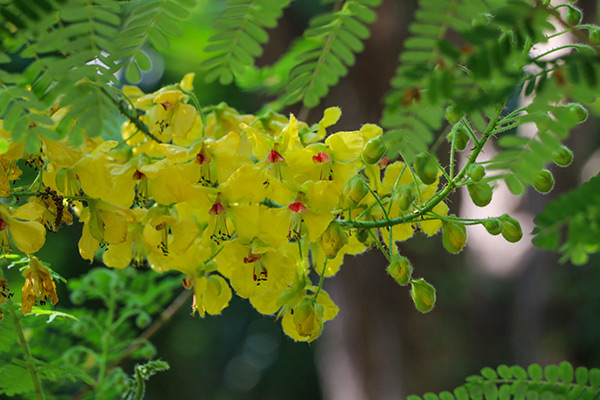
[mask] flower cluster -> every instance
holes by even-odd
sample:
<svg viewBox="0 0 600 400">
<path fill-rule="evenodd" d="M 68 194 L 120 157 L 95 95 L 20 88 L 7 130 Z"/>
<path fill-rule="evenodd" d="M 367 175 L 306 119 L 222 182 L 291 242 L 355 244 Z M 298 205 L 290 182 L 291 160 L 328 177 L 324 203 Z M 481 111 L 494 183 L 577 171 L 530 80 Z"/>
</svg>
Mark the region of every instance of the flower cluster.
<svg viewBox="0 0 600 400">
<path fill-rule="evenodd" d="M 29 201 L 17 208 L 0 204 L 0 245 L 4 252 L 10 250 L 9 233 L 16 248 L 31 255 L 44 244 L 46 229 L 55 231 L 62 222 L 70 223 L 75 213 L 83 226 L 79 246 L 81 256 L 92 262 L 99 251 L 106 266 L 119 268 L 146 263 L 157 272 L 176 270 L 183 274 L 183 285 L 194 291 L 193 309 L 201 315 L 222 313 L 234 293 L 249 300 L 260 313 L 278 315 L 287 334 L 297 341 L 311 341 L 320 335 L 324 322 L 335 317 L 339 309 L 322 288 L 323 278 L 337 273 L 345 255 L 359 254 L 375 245 L 388 247 L 387 253 L 397 253 L 394 242 L 409 239 L 417 230 L 432 236 L 443 227 L 439 216 L 447 215 L 448 207 L 440 200 L 426 217 L 395 223 L 374 232 L 357 228 L 356 222 L 388 221 L 415 214 L 417 204 L 423 204 L 436 193 L 438 186 L 437 174 L 424 183 L 410 167 L 400 161 L 388 163 L 379 126 L 367 123 L 358 130 L 326 133 L 340 119 L 341 111 L 336 107 L 328 108 L 319 122 L 311 126 L 294 118 L 272 113 L 263 116 L 243 115 L 224 104 L 200 110 L 192 105 L 192 74 L 186 75 L 180 83 L 146 95 L 133 86 L 123 88 L 138 112 L 139 121 L 129 120 L 122 125 L 122 141 L 88 138 L 79 146 L 41 136 L 38 154 L 27 154 L 21 143 L 12 143 L 9 132 L 0 129 L 0 135 L 10 142 L 9 150 L 1 156 L 0 190 L 4 196 L 29 197 Z M 23 303 L 24 312 L 39 299 L 57 300 L 54 285 L 43 267 L 34 262 L 28 273 Z M 41 178 L 29 188 L 10 188 L 9 183 L 21 174 L 17 162 L 23 159 L 38 167 Z M 67 110 L 51 109 L 51 119 L 58 124 Z M 308 276 L 313 269 L 321 278 L 317 286 Z"/>
</svg>

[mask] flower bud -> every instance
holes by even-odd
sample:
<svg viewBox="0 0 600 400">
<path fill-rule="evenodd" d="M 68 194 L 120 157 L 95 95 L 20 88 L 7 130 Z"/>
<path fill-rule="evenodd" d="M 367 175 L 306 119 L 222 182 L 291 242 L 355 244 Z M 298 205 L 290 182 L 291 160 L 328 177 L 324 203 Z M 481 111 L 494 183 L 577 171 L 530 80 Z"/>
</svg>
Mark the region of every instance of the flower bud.
<svg viewBox="0 0 600 400">
<path fill-rule="evenodd" d="M 442 225 L 443 245 L 446 250 L 451 253 L 454 254 L 460 253 L 466 244 L 467 238 L 466 228 L 465 225 L 459 223 L 448 221 L 443 221 Z"/>
<path fill-rule="evenodd" d="M 454 148 L 459 151 L 464 151 L 467 145 L 470 140 L 469 134 L 467 132 L 465 127 L 462 124 L 457 126 L 457 128 L 453 130 L 449 133 L 447 137 L 450 142 L 454 141 Z M 456 138 L 453 137 L 456 136 Z"/>
<path fill-rule="evenodd" d="M 554 185 L 554 179 L 550 171 L 544 169 L 540 171 L 535 175 L 534 180 L 532 184 L 535 189 L 539 192 L 544 194 L 550 192 Z"/>
<path fill-rule="evenodd" d="M 581 105 L 577 103 L 573 103 L 565 106 L 568 110 L 573 118 L 575 119 L 577 123 L 581 123 L 585 121 L 586 120 L 588 116 L 588 112 L 586 108 L 585 108 Z"/>
<path fill-rule="evenodd" d="M 468 169 L 466 173 L 468 177 L 472 179 L 475 182 L 479 182 L 485 175 L 485 170 L 483 166 L 479 164 L 472 164 Z"/>
<path fill-rule="evenodd" d="M 498 218 L 490 218 L 488 219 L 482 220 L 481 223 L 485 228 L 491 235 L 496 235 L 500 234 L 503 230 L 503 226 Z"/>
<path fill-rule="evenodd" d="M 590 27 L 588 31 L 590 41 L 595 44 L 598 45 L 600 45 L 600 29 L 596 27 Z"/>
<path fill-rule="evenodd" d="M 300 336 L 308 337 L 314 340 L 319 336 L 323 328 L 324 308 L 321 304 L 316 303 L 313 298 L 305 297 L 300 304 L 297 305 L 293 310 L 293 322 Z"/>
<path fill-rule="evenodd" d="M 457 106 L 455 105 L 451 105 L 447 107 L 445 115 L 446 119 L 452 124 L 457 124 L 464 115 L 465 114 L 459 111 Z"/>
<path fill-rule="evenodd" d="M 375 164 L 384 156 L 387 150 L 385 144 L 383 140 L 383 136 L 376 136 L 368 141 L 365 145 L 362 153 L 362 157 L 365 163 L 370 165 Z"/>
<path fill-rule="evenodd" d="M 569 25 L 574 26 L 579 25 L 582 19 L 582 14 L 581 10 L 580 10 L 575 7 L 571 5 L 567 5 L 566 20 L 566 21 Z"/>
<path fill-rule="evenodd" d="M 472 200 L 474 204 L 480 207 L 483 207 L 487 205 L 491 202 L 493 192 L 491 186 L 485 182 L 480 182 L 467 185 L 468 191 Z"/>
<path fill-rule="evenodd" d="M 411 287 L 411 296 L 416 307 L 420 312 L 426 313 L 432 310 L 435 304 L 436 298 L 436 292 L 434 287 L 422 278 L 410 281 Z"/>
<path fill-rule="evenodd" d="M 521 239 L 523 235 L 521 227 L 519 222 L 515 219 L 511 217 L 507 214 L 505 214 L 501 216 L 500 215 L 499 219 L 502 225 L 503 229 L 501 233 L 504 238 L 508 241 L 513 243 L 517 242 Z"/>
<path fill-rule="evenodd" d="M 367 186 L 363 179 L 359 176 L 355 176 L 347 182 L 343 190 L 343 196 L 345 199 L 348 206 L 354 207 L 367 195 L 369 191 Z"/>
<path fill-rule="evenodd" d="M 365 244 L 369 239 L 369 235 L 367 230 L 365 229 L 357 229 L 356 234 L 357 239 L 362 243 Z"/>
<path fill-rule="evenodd" d="M 332 220 L 325 231 L 324 231 L 319 240 L 319 244 L 324 251 L 327 258 L 331 259 L 336 257 L 340 249 L 345 246 L 348 242 L 348 235 L 340 226 L 336 220 Z"/>
<path fill-rule="evenodd" d="M 407 185 L 402 185 L 398 187 L 394 191 L 392 195 L 392 200 L 399 206 L 400 210 L 405 211 L 409 209 L 415 199 L 414 195 L 411 188 Z"/>
<path fill-rule="evenodd" d="M 415 169 L 417 174 L 421 181 L 427 185 L 433 184 L 437 178 L 438 168 L 437 163 L 434 156 L 426 153 L 422 153 L 417 155 L 415 161 Z"/>
<path fill-rule="evenodd" d="M 138 328 L 143 329 L 150 325 L 151 321 L 152 323 L 152 317 L 151 319 L 150 315 L 145 312 L 141 312 L 136 318 L 135 323 Z"/>
<path fill-rule="evenodd" d="M 402 256 L 398 254 L 392 256 L 391 262 L 387 268 L 387 272 L 391 277 L 395 279 L 398 284 L 402 286 L 406 285 L 410 280 L 413 270 L 413 266 L 407 258 Z"/>
<path fill-rule="evenodd" d="M 573 153 L 569 148 L 563 145 L 561 148 L 553 153 L 553 162 L 557 165 L 563 167 L 570 165 L 574 158 Z"/>
</svg>

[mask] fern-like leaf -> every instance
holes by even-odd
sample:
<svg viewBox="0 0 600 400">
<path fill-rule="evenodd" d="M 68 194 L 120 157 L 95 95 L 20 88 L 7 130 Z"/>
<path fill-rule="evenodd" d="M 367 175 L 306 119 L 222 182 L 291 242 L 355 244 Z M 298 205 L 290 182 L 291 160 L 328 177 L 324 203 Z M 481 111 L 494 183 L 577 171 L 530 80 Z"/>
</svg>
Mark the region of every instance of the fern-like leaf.
<svg viewBox="0 0 600 400">
<path fill-rule="evenodd" d="M 195 5 L 195 0 L 146 0 L 128 3 L 126 10 L 129 14 L 116 42 L 117 51 L 115 57 L 119 63 L 118 69 L 124 68 L 126 77 L 129 82 L 138 82 L 141 78 L 141 71 L 148 71 L 151 67 L 150 61 L 143 51 L 144 46 L 149 42 L 159 51 L 164 50 L 169 46 L 167 36 L 179 36 L 182 32 L 178 22 L 187 19 L 190 14 L 189 10 Z"/>
<path fill-rule="evenodd" d="M 235 75 L 240 75 L 244 73 L 246 68 L 254 65 L 254 59 L 262 54 L 262 45 L 268 41 L 268 35 L 265 29 L 276 27 L 278 20 L 281 16 L 284 8 L 289 5 L 290 0 L 230 0 L 225 11 L 215 22 L 214 26 L 217 31 L 209 40 L 210 44 L 204 49 L 207 53 L 215 53 L 203 63 L 203 68 L 207 70 L 205 78 L 207 82 L 218 80 L 223 84 L 228 84 L 232 82 Z"/>
<path fill-rule="evenodd" d="M 554 250 L 560 249 L 563 254 L 561 261 L 570 260 L 573 264 L 580 265 L 587 262 L 589 253 L 597 252 L 600 248 L 600 189 L 600 174 L 576 189 L 547 204 L 543 212 L 535 218 L 536 227 L 534 231 L 536 235 L 533 241 L 536 246 L 547 249 Z M 567 234 L 565 238 L 561 238 L 561 233 Z"/>
<path fill-rule="evenodd" d="M 292 104 L 301 100 L 305 107 L 311 108 L 317 105 L 322 97 L 328 93 L 330 87 L 336 84 L 342 76 L 346 75 L 349 67 L 353 66 L 355 62 L 355 54 L 363 50 L 363 41 L 371 35 L 367 25 L 373 23 L 376 19 L 376 13 L 371 9 L 381 4 L 380 0 L 346 0 L 339 10 L 315 16 L 309 23 L 309 27 L 304 34 L 304 49 L 296 58 L 299 63 L 291 71 L 284 104 Z"/>
<path fill-rule="evenodd" d="M 519 0 L 509 2 L 502 0 L 488 2 L 480 0 L 422 0 L 414 22 L 408 29 L 413 34 L 405 43 L 405 49 L 400 58 L 401 64 L 392 83 L 393 89 L 386 99 L 386 106 L 382 123 L 390 131 L 387 136 L 392 157 L 402 151 L 408 161 L 412 161 L 417 153 L 426 151 L 443 124 L 444 109 L 451 104 L 457 114 L 465 114 L 477 130 L 482 131 L 487 126 L 485 122 L 486 110 L 490 105 L 506 101 L 524 77 L 523 68 L 532 62 L 527 55 L 532 43 L 541 42 L 547 40 L 540 32 L 552 27 L 547 20 L 550 14 L 527 3 Z M 459 35 L 460 40 L 448 40 Z"/>
<path fill-rule="evenodd" d="M 526 369 L 519 366 L 500 365 L 496 370 L 488 367 L 482 369 L 479 375 L 467 377 L 465 384 L 453 390 L 453 392 L 445 391 L 438 394 L 426 393 L 422 397 L 415 395 L 408 396 L 407 400 L 508 400 L 521 400 L 534 398 L 551 399 L 594 399 L 600 391 L 600 369 L 595 368 L 589 369 L 582 367 L 575 369 L 567 362 L 562 362 L 558 365 L 550 365 L 543 368 L 537 364 L 532 364 Z"/>
</svg>

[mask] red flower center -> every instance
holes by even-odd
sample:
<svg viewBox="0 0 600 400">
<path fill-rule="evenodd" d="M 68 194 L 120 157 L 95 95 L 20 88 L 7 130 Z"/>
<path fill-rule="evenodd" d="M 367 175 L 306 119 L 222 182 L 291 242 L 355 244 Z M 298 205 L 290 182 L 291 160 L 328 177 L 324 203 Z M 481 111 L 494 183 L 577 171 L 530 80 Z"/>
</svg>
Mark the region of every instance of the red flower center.
<svg viewBox="0 0 600 400">
<path fill-rule="evenodd" d="M 301 203 L 300 201 L 297 201 L 292 203 L 288 206 L 288 210 L 293 211 L 291 212 L 299 213 L 306 212 L 306 206 Z"/>
<path fill-rule="evenodd" d="M 267 163 L 270 163 L 283 162 L 284 160 L 283 156 L 280 153 L 273 149 L 274 150 L 271 150 L 266 160 Z"/>
<path fill-rule="evenodd" d="M 330 162 L 331 160 L 329 156 L 325 153 L 323 152 L 319 152 L 318 154 L 312 157 L 313 161 L 313 162 L 318 163 Z"/>
<path fill-rule="evenodd" d="M 136 180 L 141 180 L 141 179 L 146 177 L 145 174 L 136 169 L 136 170 L 133 175 L 133 179 Z"/>
<path fill-rule="evenodd" d="M 3 231 L 9 228 L 9 226 L 8 222 L 1 217 L 0 218 L 0 231 Z"/>
<path fill-rule="evenodd" d="M 220 201 L 215 202 L 209 211 L 209 215 L 221 215 L 226 213 L 226 209 L 225 208 Z"/>
</svg>

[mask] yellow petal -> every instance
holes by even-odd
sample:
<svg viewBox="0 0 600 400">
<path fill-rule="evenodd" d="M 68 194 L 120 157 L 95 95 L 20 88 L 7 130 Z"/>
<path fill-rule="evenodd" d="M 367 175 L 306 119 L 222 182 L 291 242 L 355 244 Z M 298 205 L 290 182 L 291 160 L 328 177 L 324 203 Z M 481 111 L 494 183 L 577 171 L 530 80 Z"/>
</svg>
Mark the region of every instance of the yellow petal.
<svg viewBox="0 0 600 400">
<path fill-rule="evenodd" d="M 131 263 L 132 255 L 132 241 L 126 241 L 116 245 L 109 245 L 104 253 L 103 252 L 102 259 L 104 264 L 110 267 L 122 269 L 126 267 Z"/>
<path fill-rule="evenodd" d="M 325 129 L 328 127 L 333 125 L 338 122 L 338 121 L 341 116 L 341 109 L 338 107 L 330 107 L 325 109 L 323 118 L 319 121 L 318 126 L 318 130 L 317 134 L 318 140 L 321 140 L 325 137 L 326 133 Z"/>
<path fill-rule="evenodd" d="M 422 231 L 429 236 L 435 235 L 441 228 L 442 224 L 441 220 L 437 220 L 424 221 L 419 223 Z M 448 206 L 444 202 L 440 202 L 433 208 L 433 212 L 443 216 L 447 215 L 448 211 Z"/>
<path fill-rule="evenodd" d="M 342 131 L 334 134 L 328 137 L 325 142 L 331 149 L 336 161 L 352 161 L 358 159 L 362 152 L 364 144 L 362 136 L 359 133 L 359 131 Z"/>
<path fill-rule="evenodd" d="M 360 132 L 364 139 L 365 143 L 369 141 L 370 139 L 374 138 L 383 134 L 383 132 L 382 128 L 377 125 L 373 124 L 365 124 L 360 127 Z"/>
<path fill-rule="evenodd" d="M 308 242 L 316 242 L 332 220 L 333 220 L 333 215 L 329 212 L 321 212 L 313 211 L 309 210 L 303 214 L 303 218 L 308 232 L 307 236 Z"/>
<path fill-rule="evenodd" d="M 8 220 L 10 232 L 14 243 L 18 249 L 29 254 L 37 252 L 45 243 L 46 230 L 43 225 L 36 221 L 20 221 L 16 219 L 10 218 Z"/>
<path fill-rule="evenodd" d="M 232 297 L 232 292 L 226 281 L 221 277 L 217 275 L 212 275 L 207 277 L 207 286 L 202 296 L 205 309 L 209 314 L 216 315 L 220 314 L 223 309 L 227 307 Z"/>
<path fill-rule="evenodd" d="M 192 91 L 193 89 L 193 81 L 195 77 L 195 73 L 191 72 L 184 75 L 180 82 L 180 85 L 182 89 L 188 91 Z"/>
<path fill-rule="evenodd" d="M 196 239 L 198 237 L 199 231 L 197 224 L 191 220 L 181 220 L 170 224 L 173 239 L 169 246 L 170 251 L 172 250 L 176 254 L 184 254 Z"/>
<path fill-rule="evenodd" d="M 78 244 L 80 254 L 82 258 L 93 262 L 95 254 L 99 247 L 99 241 L 94 238 L 90 233 L 88 227 L 87 229 L 87 224 L 84 224 L 81 237 Z"/>
<path fill-rule="evenodd" d="M 337 209 L 339 205 L 340 199 L 343 189 L 344 182 L 338 181 L 330 181 L 322 180 L 314 183 L 307 192 L 305 197 L 306 205 L 312 209 L 322 211 L 331 211 Z"/>
<path fill-rule="evenodd" d="M 254 308 L 259 312 L 266 315 L 270 315 L 275 313 L 280 307 L 277 302 L 278 299 L 282 292 L 283 291 L 277 290 L 269 290 L 255 296 L 251 296 L 249 299 Z"/>
<path fill-rule="evenodd" d="M 124 242 L 127 237 L 128 225 L 133 222 L 133 216 L 122 212 L 109 211 L 98 208 L 98 212 L 101 213 L 101 217 L 104 227 L 103 239 L 110 244 L 118 244 Z"/>
<path fill-rule="evenodd" d="M 382 183 L 386 190 L 385 194 L 389 193 L 396 187 L 402 185 L 410 185 L 412 182 L 412 177 L 410 172 L 408 168 L 405 163 L 398 161 L 387 166 L 385 170 L 385 174 Z"/>
<path fill-rule="evenodd" d="M 238 236 L 238 237 L 250 240 L 257 236 L 259 231 L 259 206 L 255 205 L 240 205 L 229 207 L 229 211 Z"/>
</svg>

